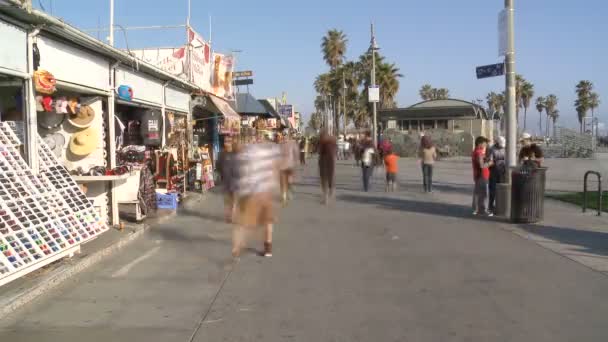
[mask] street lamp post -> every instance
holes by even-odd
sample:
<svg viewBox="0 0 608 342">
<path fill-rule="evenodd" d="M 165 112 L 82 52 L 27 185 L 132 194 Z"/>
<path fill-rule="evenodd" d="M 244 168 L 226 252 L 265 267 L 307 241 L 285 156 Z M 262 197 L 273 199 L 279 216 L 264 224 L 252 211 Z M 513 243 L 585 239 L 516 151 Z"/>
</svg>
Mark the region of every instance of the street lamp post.
<svg viewBox="0 0 608 342">
<path fill-rule="evenodd" d="M 379 48 L 376 42 L 374 29 L 373 22 L 371 25 L 371 43 L 370 48 L 372 55 L 372 62 L 371 81 L 371 85 L 374 89 L 376 86 L 376 74 L 375 55 L 376 51 L 380 49 Z M 373 117 L 372 130 L 372 139 L 374 148 L 378 147 L 377 146 L 377 105 L 376 101 L 372 101 L 372 113 Z"/>
<path fill-rule="evenodd" d="M 517 155 L 516 151 L 517 135 L 516 98 L 515 55 L 514 20 L 514 0 L 506 0 L 504 1 L 507 18 L 507 47 L 505 55 L 507 108 L 506 115 L 507 127 L 506 131 L 507 135 L 507 162 L 509 167 L 514 167 L 517 163 Z M 507 171 L 507 180 L 510 185 L 511 182 L 511 173 Z"/>
</svg>

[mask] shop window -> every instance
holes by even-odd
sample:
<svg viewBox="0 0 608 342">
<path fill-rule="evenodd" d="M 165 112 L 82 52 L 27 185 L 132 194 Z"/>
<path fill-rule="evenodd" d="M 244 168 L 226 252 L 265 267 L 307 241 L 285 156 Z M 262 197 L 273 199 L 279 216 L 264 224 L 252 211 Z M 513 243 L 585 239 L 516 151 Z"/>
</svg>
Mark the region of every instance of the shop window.
<svg viewBox="0 0 608 342">
<path fill-rule="evenodd" d="M 437 128 L 440 129 L 448 129 L 448 120 L 437 120 Z"/>
<path fill-rule="evenodd" d="M 425 120 L 423 121 L 422 122 L 422 128 L 423 130 L 427 130 L 434 129 L 434 125 L 435 121 L 433 120 Z"/>
<path fill-rule="evenodd" d="M 0 74 L 0 121 L 6 121 L 10 122 L 13 129 L 17 134 L 22 144 L 27 142 L 25 130 L 25 104 L 23 96 L 23 80 L 9 76 L 7 76 Z M 27 160 L 27 148 L 23 145 L 19 149 L 23 158 Z"/>
</svg>

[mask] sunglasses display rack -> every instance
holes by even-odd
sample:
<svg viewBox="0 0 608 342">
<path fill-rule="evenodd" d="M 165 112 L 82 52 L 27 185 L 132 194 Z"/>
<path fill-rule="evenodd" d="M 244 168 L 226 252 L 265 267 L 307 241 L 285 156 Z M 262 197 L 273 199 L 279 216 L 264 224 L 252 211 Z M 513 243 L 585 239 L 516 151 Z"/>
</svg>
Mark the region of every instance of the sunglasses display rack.
<svg viewBox="0 0 608 342">
<path fill-rule="evenodd" d="M 38 138 L 38 153 L 40 169 L 38 174 L 34 174 L 18 152 L 21 141 L 10 125 L 5 122 L 0 122 L 0 278 L 0 286 L 59 259 L 78 252 L 82 243 L 89 241 L 108 229 L 107 225 L 103 222 L 88 199 L 42 139 Z"/>
</svg>

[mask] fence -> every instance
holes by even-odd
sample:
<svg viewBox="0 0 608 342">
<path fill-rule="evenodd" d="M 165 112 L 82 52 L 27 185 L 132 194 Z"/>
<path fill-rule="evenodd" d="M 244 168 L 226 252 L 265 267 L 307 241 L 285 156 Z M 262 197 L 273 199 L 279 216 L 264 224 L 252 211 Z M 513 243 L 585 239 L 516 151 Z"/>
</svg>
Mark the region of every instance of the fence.
<svg viewBox="0 0 608 342">
<path fill-rule="evenodd" d="M 574 130 L 562 127 L 557 127 L 555 138 L 550 144 L 544 148 L 545 156 L 547 158 L 593 158 L 595 153 L 596 146 L 595 145 L 594 138 L 589 134 L 582 134 Z"/>
</svg>

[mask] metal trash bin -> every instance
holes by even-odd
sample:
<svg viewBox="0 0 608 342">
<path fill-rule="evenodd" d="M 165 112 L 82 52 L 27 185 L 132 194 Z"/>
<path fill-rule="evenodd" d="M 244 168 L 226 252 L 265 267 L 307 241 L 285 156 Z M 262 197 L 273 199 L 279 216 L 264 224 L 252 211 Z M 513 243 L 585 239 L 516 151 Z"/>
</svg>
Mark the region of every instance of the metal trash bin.
<svg viewBox="0 0 608 342">
<path fill-rule="evenodd" d="M 527 163 L 524 165 L 517 167 L 511 169 L 512 175 L 511 198 L 511 222 L 516 223 L 536 223 L 542 221 L 544 217 L 544 199 L 546 180 L 546 174 L 547 168 L 539 167 L 532 163 Z"/>
</svg>

